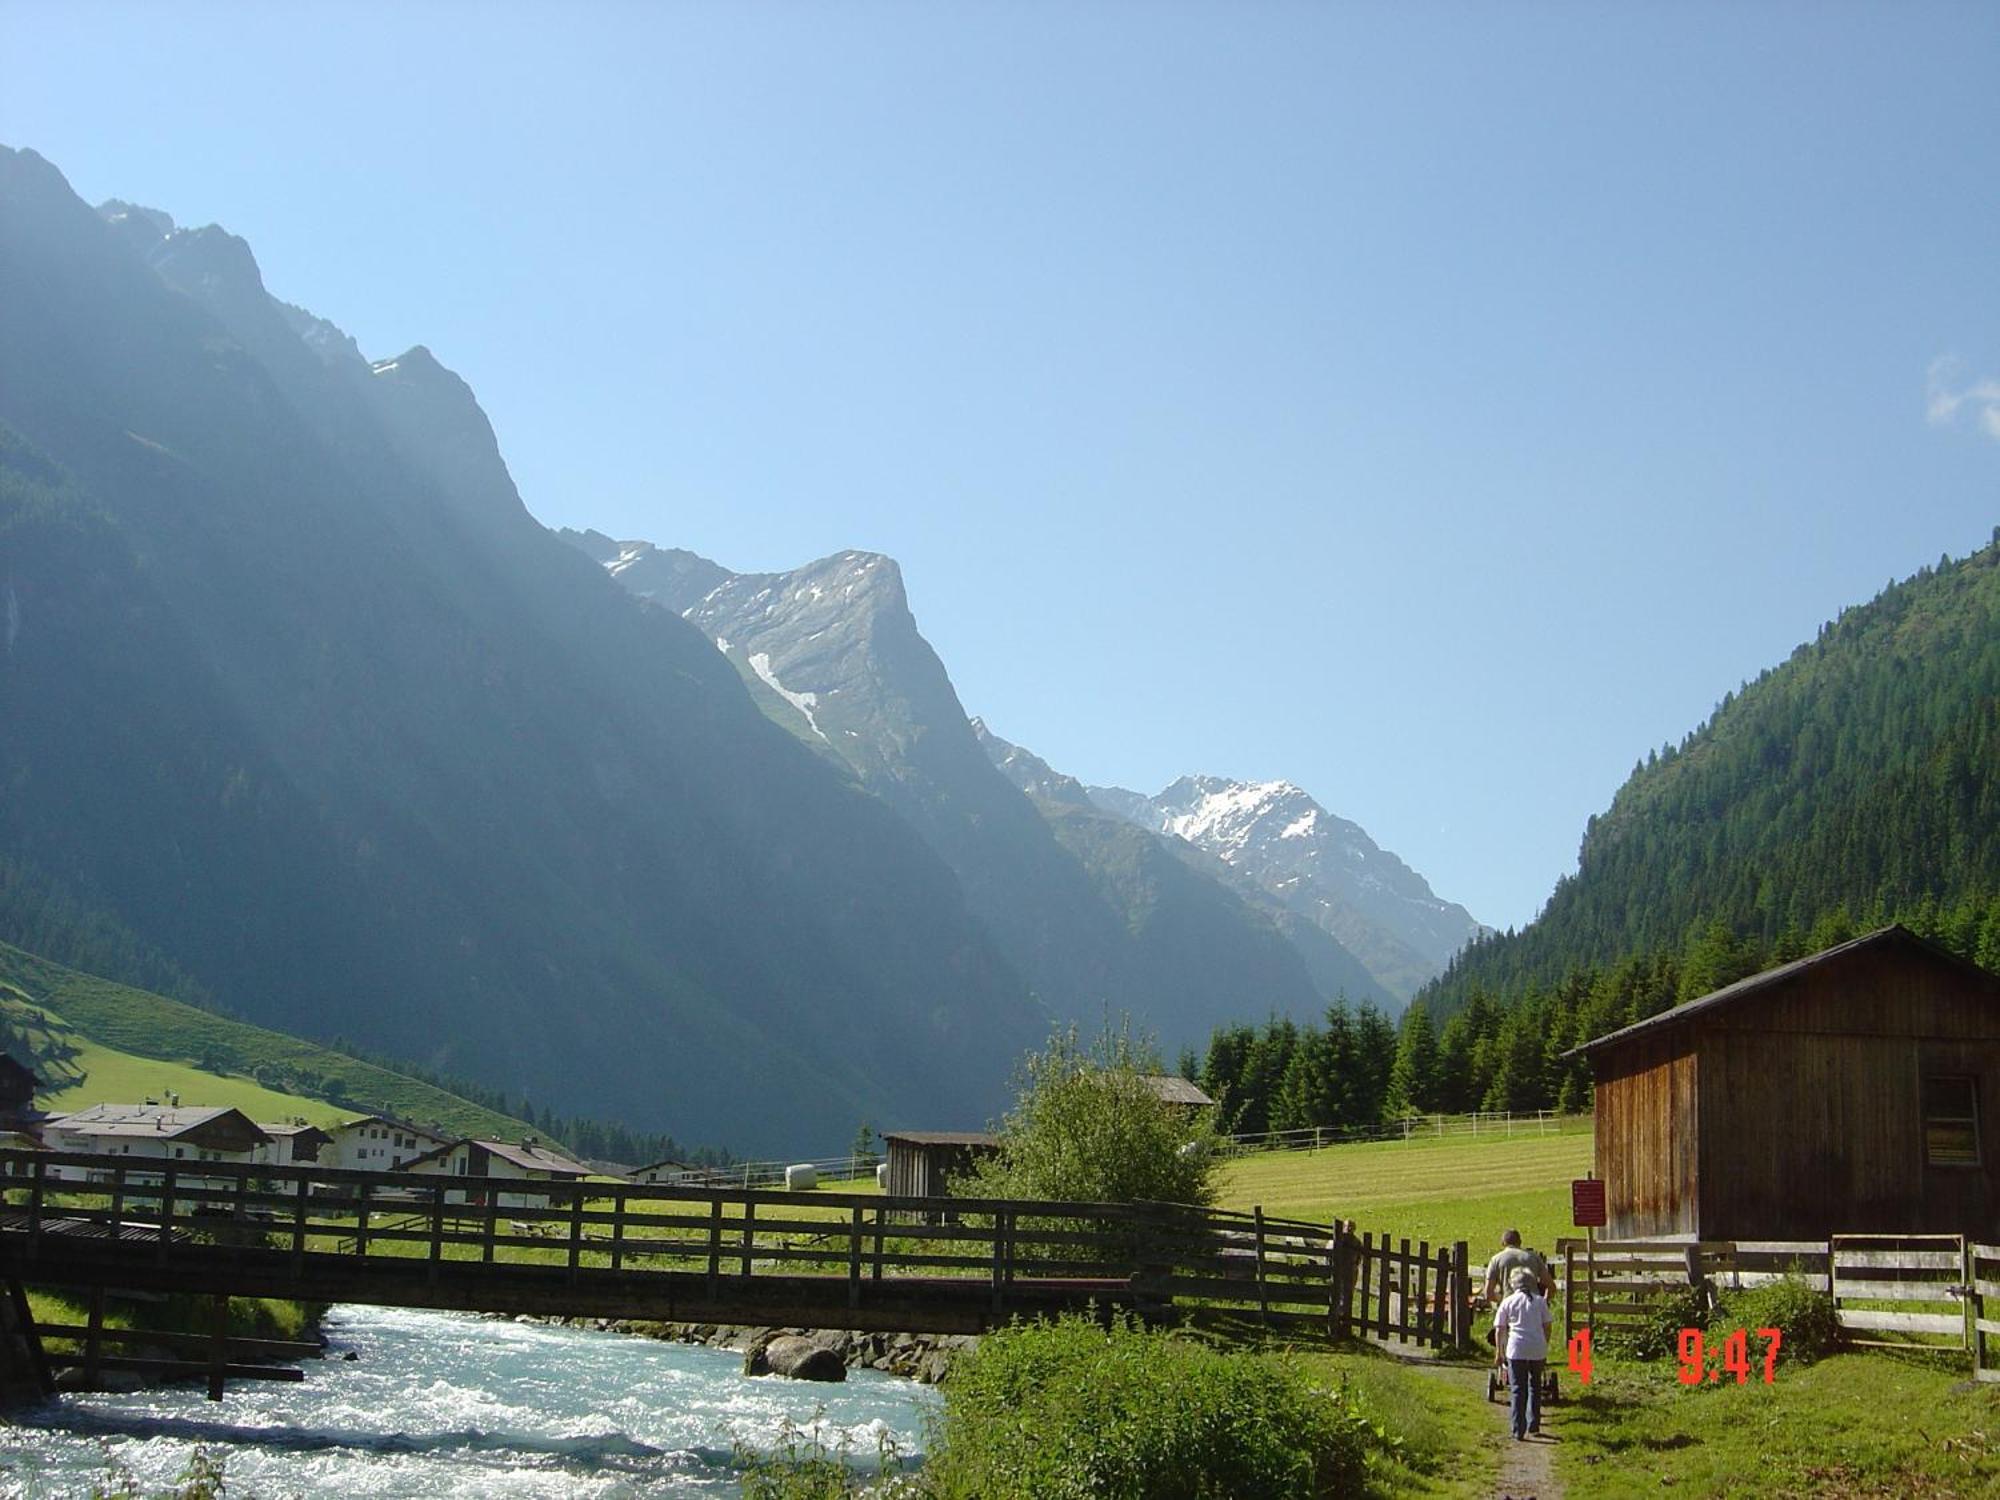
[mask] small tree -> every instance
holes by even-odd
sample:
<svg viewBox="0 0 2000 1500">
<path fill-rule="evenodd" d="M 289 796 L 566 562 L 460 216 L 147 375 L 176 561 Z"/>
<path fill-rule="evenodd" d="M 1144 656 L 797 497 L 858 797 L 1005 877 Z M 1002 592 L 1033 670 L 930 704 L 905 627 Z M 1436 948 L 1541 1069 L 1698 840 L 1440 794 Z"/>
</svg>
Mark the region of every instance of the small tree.
<svg viewBox="0 0 2000 1500">
<path fill-rule="evenodd" d="M 1000 1149 L 961 1190 L 964 1196 L 1103 1202 L 1147 1200 L 1202 1204 L 1214 1202 L 1214 1124 L 1207 1109 L 1197 1113 L 1164 1102 L 1146 1078 L 1161 1072 L 1156 1052 L 1123 1021 L 1086 1046 L 1074 1025 L 1058 1030 L 1042 1051 L 1028 1055 L 1019 1071 L 1016 1103 L 1000 1125 Z"/>
</svg>

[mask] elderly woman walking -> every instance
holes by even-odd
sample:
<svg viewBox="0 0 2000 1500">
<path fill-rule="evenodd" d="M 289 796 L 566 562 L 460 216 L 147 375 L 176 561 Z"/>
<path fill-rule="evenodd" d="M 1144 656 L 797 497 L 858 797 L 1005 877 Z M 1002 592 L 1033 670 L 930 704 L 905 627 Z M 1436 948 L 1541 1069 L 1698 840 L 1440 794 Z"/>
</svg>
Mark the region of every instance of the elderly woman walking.
<svg viewBox="0 0 2000 1500">
<path fill-rule="evenodd" d="M 1520 1266 L 1511 1272 L 1512 1291 L 1496 1307 L 1493 1328 L 1497 1364 L 1505 1362 L 1509 1375 L 1513 1437 L 1519 1442 L 1540 1431 L 1540 1389 L 1552 1325 L 1552 1313 L 1533 1270 Z"/>
</svg>

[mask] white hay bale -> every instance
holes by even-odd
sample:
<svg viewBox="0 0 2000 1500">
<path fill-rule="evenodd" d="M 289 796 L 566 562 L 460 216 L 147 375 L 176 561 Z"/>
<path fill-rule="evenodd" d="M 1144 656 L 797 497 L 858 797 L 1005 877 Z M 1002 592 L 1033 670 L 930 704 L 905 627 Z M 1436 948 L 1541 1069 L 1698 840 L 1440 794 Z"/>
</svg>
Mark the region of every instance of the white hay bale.
<svg viewBox="0 0 2000 1500">
<path fill-rule="evenodd" d="M 816 1188 L 818 1181 L 818 1174 L 815 1166 L 809 1163 L 788 1166 L 785 1171 L 785 1187 L 787 1191 L 802 1191 Z"/>
</svg>

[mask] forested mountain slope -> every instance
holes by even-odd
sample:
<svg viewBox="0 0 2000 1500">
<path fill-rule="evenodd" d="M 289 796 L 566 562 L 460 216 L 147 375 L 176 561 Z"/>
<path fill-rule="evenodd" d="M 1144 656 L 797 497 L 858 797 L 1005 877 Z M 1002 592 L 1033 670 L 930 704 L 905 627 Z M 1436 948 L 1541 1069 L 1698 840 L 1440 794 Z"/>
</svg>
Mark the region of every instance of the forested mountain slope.
<svg viewBox="0 0 2000 1500">
<path fill-rule="evenodd" d="M 1586 967 L 1671 955 L 1707 977 L 1705 954 L 1734 943 L 1759 953 L 1797 956 L 1811 940 L 1898 917 L 1992 966 L 2000 966 L 2000 529 L 1992 544 L 1958 562 L 1947 558 L 1841 615 L 1785 662 L 1725 699 L 1710 720 L 1676 746 L 1650 755 L 1585 833 L 1576 873 L 1560 882 L 1541 915 L 1529 927 L 1471 945 L 1423 997 L 1438 1014 L 1454 1011 L 1477 989 L 1501 996 L 1531 986 L 1553 986 Z"/>
</svg>

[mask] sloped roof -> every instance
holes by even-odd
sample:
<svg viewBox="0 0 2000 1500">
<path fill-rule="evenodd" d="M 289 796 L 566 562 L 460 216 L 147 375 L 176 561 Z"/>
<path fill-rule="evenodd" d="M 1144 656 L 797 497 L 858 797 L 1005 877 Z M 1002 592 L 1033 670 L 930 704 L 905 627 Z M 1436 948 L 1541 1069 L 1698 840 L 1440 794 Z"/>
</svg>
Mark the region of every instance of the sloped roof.
<svg viewBox="0 0 2000 1500">
<path fill-rule="evenodd" d="M 956 1146 L 980 1148 L 996 1148 L 1001 1144 L 996 1136 L 984 1132 L 923 1131 L 889 1131 L 882 1134 L 884 1142 L 898 1141 L 918 1146 Z"/>
<path fill-rule="evenodd" d="M 386 1114 L 373 1114 L 344 1121 L 332 1128 L 335 1133 L 342 1132 L 373 1124 L 381 1124 L 393 1130 L 410 1133 L 441 1144 L 456 1143 L 453 1137 L 446 1133 Z"/>
<path fill-rule="evenodd" d="M 556 1176 L 581 1177 L 592 1175 L 589 1168 L 542 1143 L 518 1144 L 483 1138 L 461 1138 L 422 1154 L 404 1165 L 400 1170 L 417 1170 L 420 1166 L 446 1158 L 461 1146 L 476 1146 L 525 1170 L 541 1172 Z"/>
<path fill-rule="evenodd" d="M 330 1142 L 331 1137 L 324 1128 L 302 1122 L 268 1123 L 259 1122 L 259 1128 L 272 1137 L 301 1137 L 318 1136 L 322 1143 Z"/>
<path fill-rule="evenodd" d="M 1161 1101 L 1169 1104 L 1199 1106 L 1213 1106 L 1215 1101 L 1191 1080 L 1175 1075 L 1145 1075 L 1143 1080 Z"/>
<path fill-rule="evenodd" d="M 539 1142 L 517 1144 L 480 1138 L 472 1142 L 486 1149 L 489 1153 L 524 1169 L 568 1176 L 589 1176 L 590 1168 Z"/>
<path fill-rule="evenodd" d="M 64 1131 L 108 1137 L 175 1138 L 224 1117 L 235 1116 L 247 1130 L 263 1136 L 267 1132 L 232 1107 L 193 1108 L 173 1106 L 100 1104 L 52 1119 L 46 1123 Z"/>
<path fill-rule="evenodd" d="M 1988 984 L 2000 997 L 2000 977 L 1921 937 L 1899 924 L 1892 924 L 1820 952 L 1752 975 L 1698 998 L 1568 1050 L 1563 1056 L 1590 1055 L 1606 1048 L 1713 1016 L 1716 1012 L 1759 997 L 1798 975 L 1831 964 L 1838 964 L 1859 951 L 1884 947 L 1900 947 L 1946 964 Z"/>
</svg>

